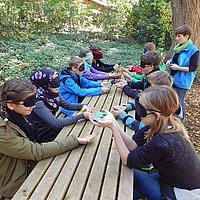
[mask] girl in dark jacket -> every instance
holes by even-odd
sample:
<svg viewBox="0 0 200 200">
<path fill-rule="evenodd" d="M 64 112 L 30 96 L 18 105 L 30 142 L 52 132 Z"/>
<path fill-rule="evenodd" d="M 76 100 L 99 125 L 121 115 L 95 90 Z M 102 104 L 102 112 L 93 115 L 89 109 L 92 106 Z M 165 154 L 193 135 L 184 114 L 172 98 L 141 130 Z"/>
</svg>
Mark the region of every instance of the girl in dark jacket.
<svg viewBox="0 0 200 200">
<path fill-rule="evenodd" d="M 48 68 L 40 69 L 32 73 L 30 80 L 36 87 L 36 103 L 32 113 L 30 116 L 30 121 L 35 124 L 38 130 L 35 140 L 40 143 L 43 142 L 53 141 L 56 137 L 63 127 L 74 123 L 83 118 L 87 118 L 89 112 L 85 112 L 82 114 L 77 115 L 64 118 L 56 118 L 56 113 L 59 109 L 60 106 L 68 110 L 79 110 L 83 109 L 88 111 L 90 109 L 86 105 L 82 104 L 74 103 L 69 103 L 64 100 L 58 93 L 59 87 L 60 85 L 58 77 L 58 73 Z"/>
<path fill-rule="evenodd" d="M 143 122 L 146 126 L 139 130 L 132 138 L 123 132 L 113 115 L 107 111 L 104 120 L 93 121 L 93 112 L 89 118 L 93 124 L 110 128 L 114 137 L 117 149 L 123 163 L 129 167 L 134 168 L 134 200 L 139 200 L 140 197 L 147 197 L 148 199 L 159 200 L 163 199 L 172 200 L 188 200 L 186 199 L 194 200 L 200 198 L 200 158 L 191 142 L 187 133 L 181 121 L 172 114 L 179 108 L 179 101 L 177 93 L 170 86 L 152 86 L 147 88 L 135 102 L 136 110 Z M 140 169 L 152 163 L 158 172 L 151 174 L 138 170 Z"/>
</svg>

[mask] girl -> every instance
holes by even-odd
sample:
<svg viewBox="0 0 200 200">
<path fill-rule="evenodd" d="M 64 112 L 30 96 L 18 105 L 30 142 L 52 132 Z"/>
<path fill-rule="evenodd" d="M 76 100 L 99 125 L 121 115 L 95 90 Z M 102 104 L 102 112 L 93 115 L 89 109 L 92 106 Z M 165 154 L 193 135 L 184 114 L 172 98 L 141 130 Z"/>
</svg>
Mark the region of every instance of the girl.
<svg viewBox="0 0 200 200">
<path fill-rule="evenodd" d="M 35 104 L 35 87 L 29 82 L 18 79 L 11 79 L 3 84 L 1 92 L 0 111 L 0 181 L 0 199 L 11 198 L 15 193 L 27 177 L 31 170 L 29 161 L 38 161 L 42 159 L 57 155 L 77 147 L 81 144 L 87 144 L 95 136 L 93 134 L 85 138 L 78 138 L 73 135 L 65 138 L 61 138 L 51 142 L 47 143 L 42 143 L 40 144 L 31 142 L 28 138 L 34 133 L 34 128 L 27 118 L 27 115 L 30 115 Z"/>
<path fill-rule="evenodd" d="M 64 126 L 74 123 L 83 118 L 87 118 L 89 112 L 84 112 L 83 114 L 79 114 L 75 116 L 72 116 L 64 118 L 56 118 L 55 114 L 58 110 L 60 106 L 67 110 L 90 110 L 86 105 L 76 103 L 72 104 L 73 103 L 67 103 L 58 93 L 59 88 L 60 84 L 58 77 L 58 73 L 53 71 L 54 70 L 47 68 L 48 69 L 40 69 L 34 72 L 31 76 L 31 82 L 37 87 L 36 94 L 36 105 L 33 109 L 33 111 L 30 117 L 30 121 L 37 126 L 37 135 L 35 139 L 38 143 L 45 142 L 53 141 Z"/>
<path fill-rule="evenodd" d="M 190 141 L 187 133 L 184 127 L 178 118 L 176 118 L 173 114 L 178 108 L 179 105 L 178 96 L 172 88 L 168 86 L 152 86 L 145 90 L 141 95 L 139 99 L 135 101 L 136 105 L 136 110 L 147 128 L 144 127 L 131 138 L 126 134 L 125 134 L 116 121 L 112 114 L 106 111 L 107 115 L 104 120 L 95 122 L 92 118 L 94 113 L 90 114 L 89 118 L 92 123 L 98 126 L 102 126 L 110 128 L 114 137 L 117 149 L 123 163 L 129 167 L 135 167 L 134 174 L 134 199 L 137 200 L 141 197 L 146 197 L 153 200 L 170 199 L 174 199 L 181 200 L 185 199 L 187 193 L 190 195 L 188 199 L 198 199 L 198 195 L 200 192 L 200 158 L 196 152 L 194 147 Z M 151 174 L 137 170 L 152 163 L 158 172 Z"/>
<path fill-rule="evenodd" d="M 111 78 L 120 78 L 121 75 L 116 73 L 108 73 L 102 72 L 97 70 L 92 67 L 93 57 L 92 51 L 85 49 L 86 50 L 81 50 L 79 55 L 82 59 L 83 57 L 85 69 L 83 73 L 83 77 L 84 77 L 90 80 L 103 80 Z"/>
</svg>

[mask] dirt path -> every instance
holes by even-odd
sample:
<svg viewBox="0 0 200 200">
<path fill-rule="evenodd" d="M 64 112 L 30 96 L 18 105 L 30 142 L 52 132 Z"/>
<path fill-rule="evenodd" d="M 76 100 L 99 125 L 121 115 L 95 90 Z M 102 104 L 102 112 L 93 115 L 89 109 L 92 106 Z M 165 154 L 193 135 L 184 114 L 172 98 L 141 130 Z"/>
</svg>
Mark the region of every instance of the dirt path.
<svg viewBox="0 0 200 200">
<path fill-rule="evenodd" d="M 185 126 L 187 129 L 192 141 L 194 144 L 199 154 L 200 154 L 200 83 L 195 83 L 194 85 L 193 83 L 192 89 L 188 91 L 186 98 L 186 119 Z"/>
</svg>

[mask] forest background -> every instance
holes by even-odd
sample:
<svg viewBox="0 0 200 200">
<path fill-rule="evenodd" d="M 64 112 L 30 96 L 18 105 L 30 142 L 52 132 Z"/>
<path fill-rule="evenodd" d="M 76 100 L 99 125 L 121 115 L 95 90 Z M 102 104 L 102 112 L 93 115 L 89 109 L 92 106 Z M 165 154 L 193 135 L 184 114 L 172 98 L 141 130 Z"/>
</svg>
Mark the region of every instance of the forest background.
<svg viewBox="0 0 200 200">
<path fill-rule="evenodd" d="M 66 66 L 70 57 L 78 54 L 81 49 L 87 48 L 94 43 L 103 47 L 104 57 L 104 62 L 121 62 L 124 66 L 131 65 L 138 65 L 143 49 L 145 43 L 150 41 L 155 43 L 158 49 L 165 57 L 173 44 L 172 5 L 172 0 L 141 0 L 137 1 L 131 0 L 109 0 L 105 1 L 101 0 L 0 0 L 0 83 L 13 77 L 28 78 L 33 70 L 42 67 L 50 67 L 59 71 Z M 198 96 L 200 77 L 198 68 L 194 86 L 187 98 L 188 115 L 186 125 L 190 132 L 198 151 L 200 151 L 200 128 L 199 101 Z"/>
</svg>

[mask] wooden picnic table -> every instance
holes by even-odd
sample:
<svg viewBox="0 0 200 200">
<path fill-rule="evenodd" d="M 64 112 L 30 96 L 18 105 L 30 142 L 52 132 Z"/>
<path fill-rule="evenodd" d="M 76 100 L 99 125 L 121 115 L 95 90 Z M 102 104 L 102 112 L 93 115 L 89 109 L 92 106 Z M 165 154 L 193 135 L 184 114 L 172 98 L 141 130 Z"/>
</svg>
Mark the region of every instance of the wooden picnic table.
<svg viewBox="0 0 200 200">
<path fill-rule="evenodd" d="M 95 131 L 97 135 L 91 143 L 87 145 L 82 145 L 77 148 L 57 156 L 42 160 L 36 166 L 26 180 L 12 199 L 15 200 L 90 200 L 132 200 L 133 196 L 133 169 L 130 169 L 122 164 L 118 153 L 110 130 L 106 128 L 99 127 L 92 125 L 89 121 L 83 120 L 75 124 L 64 127 L 58 137 L 63 137 L 67 135 L 74 134 L 78 136 L 83 137 Z M 114 86 L 112 86 L 110 93 L 92 97 L 85 98 L 84 103 L 88 104 L 91 107 L 95 107 L 98 111 L 102 108 L 109 110 L 111 110 L 112 106 L 126 104 L 128 100 L 127 96 L 123 95 L 122 91 Z M 128 128 L 126 133 L 132 135 L 132 131 Z M 123 126 L 123 123 L 119 120 L 120 125 Z"/>
</svg>

